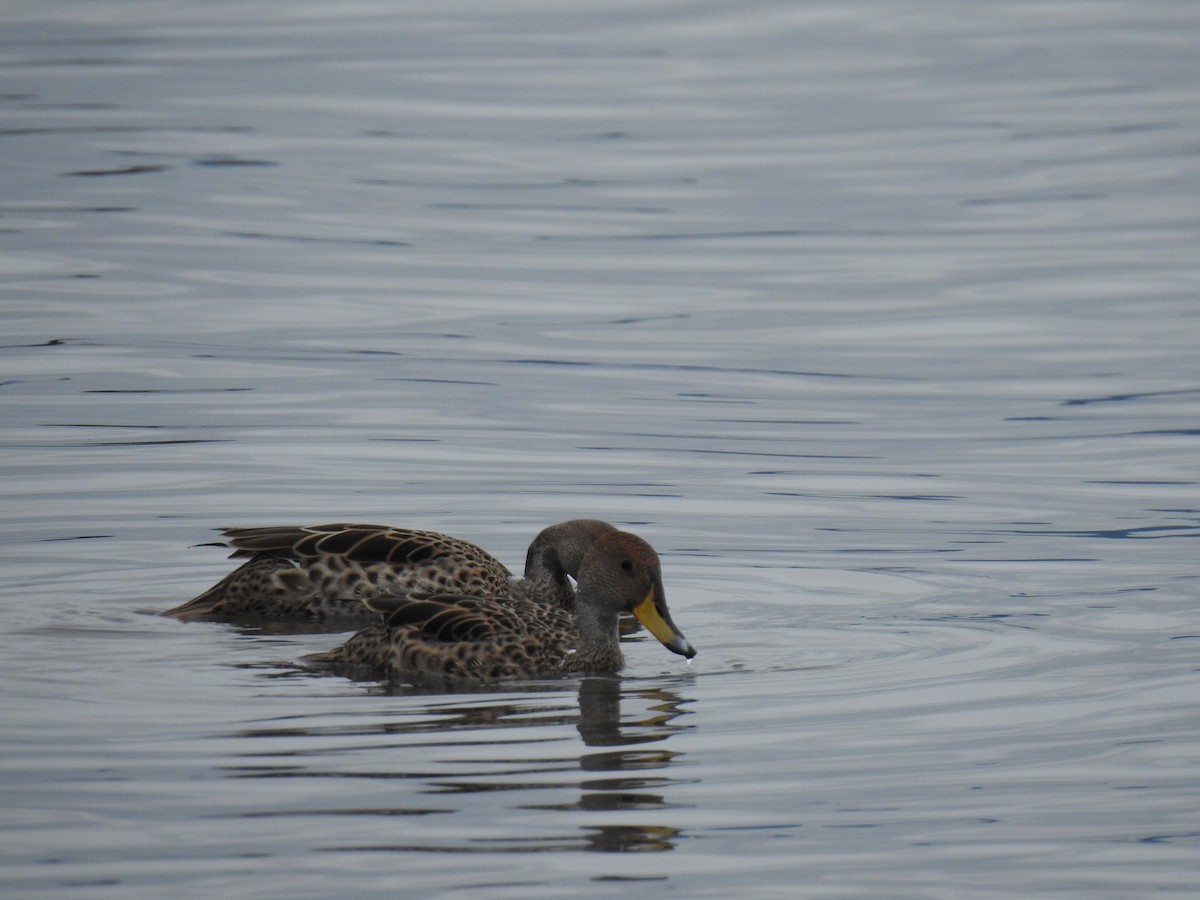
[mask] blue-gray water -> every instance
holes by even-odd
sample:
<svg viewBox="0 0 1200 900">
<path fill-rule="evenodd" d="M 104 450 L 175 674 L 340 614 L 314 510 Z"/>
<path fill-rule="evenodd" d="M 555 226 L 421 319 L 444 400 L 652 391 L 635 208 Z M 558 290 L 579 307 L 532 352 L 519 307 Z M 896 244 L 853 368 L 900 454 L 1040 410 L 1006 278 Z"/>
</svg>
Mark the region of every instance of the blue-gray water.
<svg viewBox="0 0 1200 900">
<path fill-rule="evenodd" d="M 1191 896 L 1200 886 L 1200 6 L 1181 2 L 612 2 L 219 3 L 11 0 L 0 37 L 0 526 L 0 894 L 23 897 L 610 896 L 729 897 Z M 209 542 L 217 526 L 355 520 L 440 529 L 478 542 L 516 568 L 541 526 L 582 514 L 634 529 L 659 548 L 674 618 L 701 653 L 690 665 L 649 641 L 630 643 L 625 677 L 547 682 L 474 693 L 412 695 L 305 671 L 295 664 L 343 635 L 272 634 L 150 616 L 201 591 L 230 568 Z"/>
</svg>

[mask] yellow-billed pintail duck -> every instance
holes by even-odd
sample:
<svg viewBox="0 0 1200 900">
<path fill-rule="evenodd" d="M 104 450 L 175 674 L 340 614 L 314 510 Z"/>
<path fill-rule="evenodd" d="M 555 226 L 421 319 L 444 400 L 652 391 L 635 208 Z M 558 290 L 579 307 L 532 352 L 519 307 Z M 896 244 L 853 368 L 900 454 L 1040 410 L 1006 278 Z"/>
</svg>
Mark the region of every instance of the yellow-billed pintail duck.
<svg viewBox="0 0 1200 900">
<path fill-rule="evenodd" d="M 442 594 L 510 602 L 524 601 L 572 610 L 575 594 L 568 577 L 577 578 L 584 556 L 598 537 L 617 530 L 608 523 L 591 519 L 574 519 L 547 528 L 537 535 L 527 551 L 524 578 L 517 580 L 501 562 L 472 543 L 441 533 L 371 525 L 337 524 L 314 526 L 281 526 L 226 529 L 222 534 L 233 558 L 248 558 L 246 562 L 210 589 L 165 614 L 184 619 L 271 621 L 324 620 L 375 622 L 380 616 L 366 602 L 385 595 L 390 603 Z"/>
<path fill-rule="evenodd" d="M 367 598 L 366 604 L 384 614 L 385 622 L 361 630 L 339 648 L 311 659 L 344 670 L 368 670 L 418 684 L 451 681 L 488 681 L 579 673 L 615 673 L 625 666 L 618 636 L 618 618 L 629 611 L 668 649 L 689 659 L 697 653 L 672 621 L 665 600 L 658 557 L 648 543 L 633 534 L 614 530 L 601 533 L 584 553 L 578 569 L 577 588 L 571 609 L 522 596 L 507 598 L 438 594 L 422 597 L 382 594 Z"/>
</svg>

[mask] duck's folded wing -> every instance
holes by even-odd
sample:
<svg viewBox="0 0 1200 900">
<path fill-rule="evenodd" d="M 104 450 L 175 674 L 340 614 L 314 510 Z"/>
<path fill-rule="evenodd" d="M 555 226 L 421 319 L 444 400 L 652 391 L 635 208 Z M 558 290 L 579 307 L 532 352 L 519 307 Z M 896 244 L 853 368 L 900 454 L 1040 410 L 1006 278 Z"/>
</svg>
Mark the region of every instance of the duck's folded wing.
<svg viewBox="0 0 1200 900">
<path fill-rule="evenodd" d="M 397 568 L 408 568 L 431 562 L 452 562 L 463 567 L 478 567 L 508 578 L 511 574 L 498 560 L 472 543 L 441 533 L 376 525 L 335 523 L 315 526 L 277 526 L 226 529 L 222 532 L 227 544 L 234 549 L 233 557 L 264 555 L 286 557 L 298 561 L 336 558 L 341 561 L 367 565 L 381 563 Z"/>
<path fill-rule="evenodd" d="M 373 608 L 386 612 L 386 626 L 391 629 L 415 625 L 426 639 L 449 643 L 463 642 L 474 643 L 524 631 L 522 620 L 515 610 L 503 604 L 478 598 L 443 594 L 426 597 L 392 596 L 370 598 L 368 604 Z"/>
<path fill-rule="evenodd" d="M 226 528 L 221 531 L 227 545 L 235 551 L 230 555 L 235 558 L 262 554 L 288 557 L 294 559 L 304 556 L 320 555 L 320 551 L 314 552 L 314 544 L 326 538 L 342 541 L 338 550 L 332 542 L 326 552 L 339 553 L 368 534 L 376 535 L 388 531 L 385 526 L 338 524 L 316 526 L 277 526 Z"/>
</svg>

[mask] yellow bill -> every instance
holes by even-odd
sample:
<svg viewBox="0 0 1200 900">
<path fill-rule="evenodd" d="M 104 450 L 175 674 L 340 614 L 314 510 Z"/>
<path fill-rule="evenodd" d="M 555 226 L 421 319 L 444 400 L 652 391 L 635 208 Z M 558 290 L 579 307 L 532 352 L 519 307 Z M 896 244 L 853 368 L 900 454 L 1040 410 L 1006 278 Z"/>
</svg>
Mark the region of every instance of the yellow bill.
<svg viewBox="0 0 1200 900">
<path fill-rule="evenodd" d="M 644 599 L 635 606 L 632 611 L 634 615 L 643 626 L 668 649 L 689 659 L 696 655 L 696 650 L 673 623 L 658 591 L 652 586 Z"/>
</svg>

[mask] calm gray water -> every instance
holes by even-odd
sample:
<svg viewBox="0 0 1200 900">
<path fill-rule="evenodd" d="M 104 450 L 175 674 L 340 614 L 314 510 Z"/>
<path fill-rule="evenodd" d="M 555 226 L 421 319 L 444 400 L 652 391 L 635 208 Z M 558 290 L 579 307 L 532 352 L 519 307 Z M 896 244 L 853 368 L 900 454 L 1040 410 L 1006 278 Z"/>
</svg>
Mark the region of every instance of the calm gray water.
<svg viewBox="0 0 1200 900">
<path fill-rule="evenodd" d="M 17 897 L 617 896 L 724 897 L 1188 896 L 1200 890 L 1200 15 L 1194 0 L 1109 2 L 549 2 L 136 3 L 129 0 L 9 0 L 0 41 L 0 525 L 0 894 Z M 585 514 L 634 529 L 659 549 L 675 619 L 701 653 L 689 664 L 645 639 L 629 643 L 625 677 L 544 682 L 473 693 L 418 694 L 311 673 L 297 663 L 344 635 L 267 633 L 151 616 L 205 589 L 230 567 L 210 542 L 217 526 L 354 520 L 441 529 L 481 543 L 516 568 L 541 526 Z"/>
</svg>

